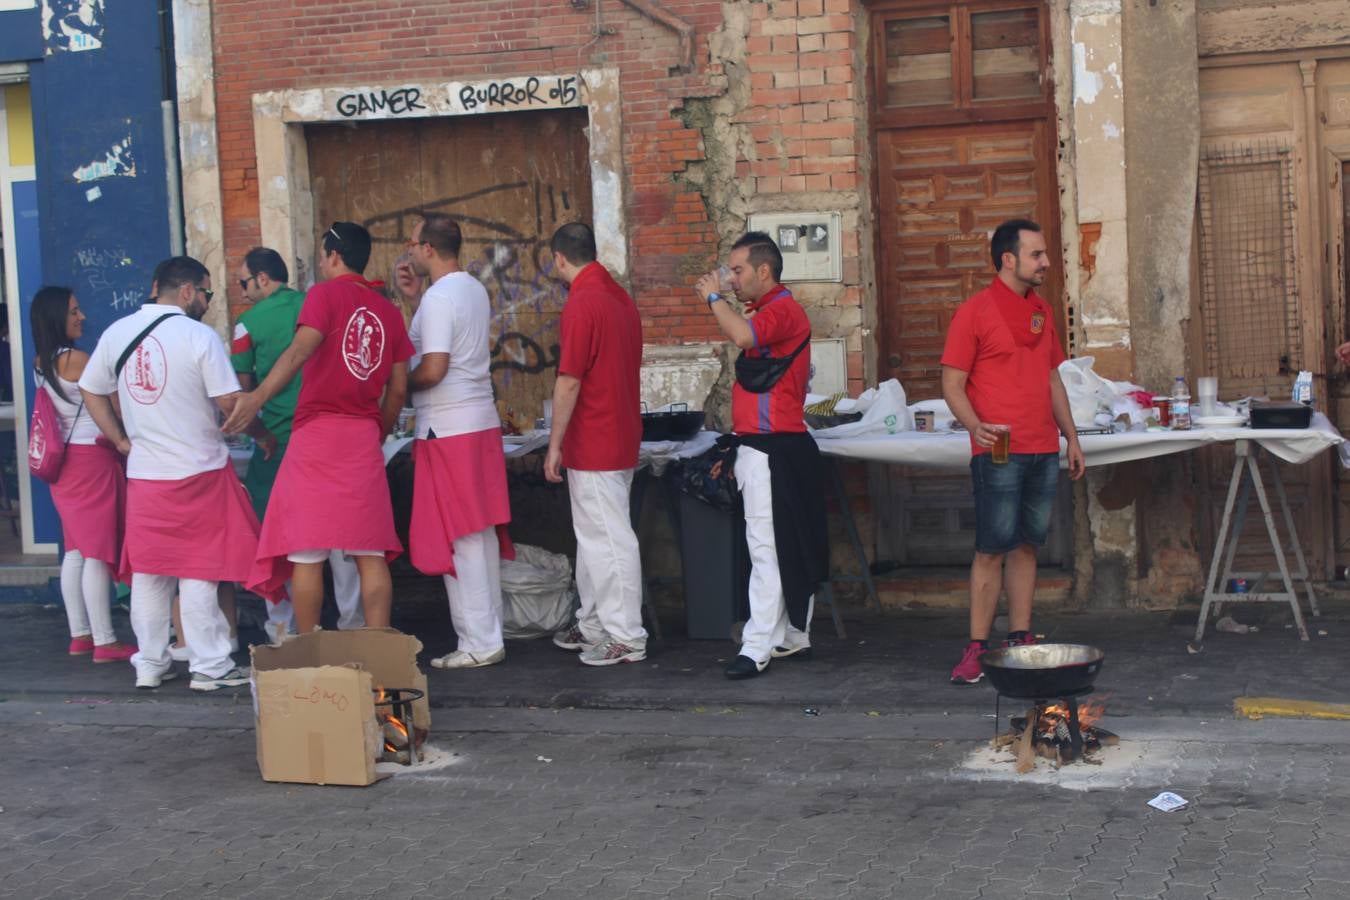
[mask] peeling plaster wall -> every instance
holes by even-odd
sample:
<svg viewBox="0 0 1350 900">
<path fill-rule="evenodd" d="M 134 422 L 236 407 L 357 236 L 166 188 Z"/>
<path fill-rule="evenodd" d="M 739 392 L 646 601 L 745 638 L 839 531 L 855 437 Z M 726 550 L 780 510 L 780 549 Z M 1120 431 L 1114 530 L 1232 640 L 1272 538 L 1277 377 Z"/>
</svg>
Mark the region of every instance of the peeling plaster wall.
<svg viewBox="0 0 1350 900">
<path fill-rule="evenodd" d="M 1077 221 L 1080 243 L 1080 259 L 1085 257 L 1091 264 L 1080 268 L 1078 290 L 1079 355 L 1090 355 L 1096 358 L 1095 370 L 1107 377 L 1126 380 L 1132 369 L 1128 282 L 1129 245 L 1126 222 L 1127 208 L 1124 142 L 1125 104 L 1120 0 L 1075 0 L 1070 5 L 1075 160 L 1074 173 L 1078 198 Z"/>
<path fill-rule="evenodd" d="M 1155 390 L 1166 388 L 1176 374 L 1196 375 L 1188 364 L 1188 329 L 1191 312 L 1192 254 L 1200 127 L 1195 0 L 1167 0 L 1155 6 L 1144 0 L 1125 0 L 1126 129 L 1124 147 L 1128 167 L 1130 320 L 1135 343 L 1149 350 L 1136 358 L 1136 381 Z M 1195 461 L 1189 454 L 1145 463 L 1137 475 L 1146 483 L 1171 487 L 1142 493 L 1136 505 L 1145 527 L 1141 533 L 1139 571 L 1144 581 L 1141 603 L 1149 605 L 1164 597 L 1168 603 L 1201 588 L 1203 577 L 1190 494 Z"/>
<path fill-rule="evenodd" d="M 705 158 L 691 162 L 676 179 L 683 189 L 700 193 L 717 235 L 721 257 L 746 230 L 748 217 L 754 213 L 840 211 L 842 219 L 841 249 L 843 274 L 842 283 L 804 282 L 789 285 L 808 312 L 815 338 L 844 338 L 850 391 L 858 393 L 875 373 L 875 342 L 868 339 L 876 316 L 872 202 L 869 190 L 871 157 L 866 94 L 865 10 L 856 0 L 731 0 L 723 3 L 723 24 L 708 37 L 710 64 L 726 74 L 713 82 L 722 92 L 685 101 L 681 114 L 685 124 L 701 133 Z M 711 400 L 723 405 L 729 397 L 726 379 Z"/>
<path fill-rule="evenodd" d="M 1129 172 L 1129 282 L 1131 326 L 1135 340 L 1149 349 L 1135 361 L 1137 379 L 1155 389 L 1169 384 L 1175 375 L 1186 371 L 1186 329 L 1190 315 L 1191 260 L 1200 129 L 1195 0 L 1171 0 L 1152 7 L 1147 0 L 1125 0 L 1124 19 L 1126 30 L 1126 119 L 1128 126 L 1123 145 Z"/>
<path fill-rule="evenodd" d="M 212 303 L 203 320 L 225 338 L 229 330 L 229 314 L 224 287 L 230 283 L 229 267 L 224 254 L 222 209 L 215 109 L 215 91 L 210 0 L 173 0 L 173 11 L 179 129 L 179 152 L 183 192 L 186 252 L 207 266 L 222 302 Z"/>
</svg>

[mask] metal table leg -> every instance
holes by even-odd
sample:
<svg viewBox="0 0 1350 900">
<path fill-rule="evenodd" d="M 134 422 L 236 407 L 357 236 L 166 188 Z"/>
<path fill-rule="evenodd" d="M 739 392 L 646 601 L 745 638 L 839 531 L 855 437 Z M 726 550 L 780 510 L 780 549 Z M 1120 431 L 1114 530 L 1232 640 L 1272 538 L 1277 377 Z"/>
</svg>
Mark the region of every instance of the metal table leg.
<svg viewBox="0 0 1350 900">
<path fill-rule="evenodd" d="M 1260 470 L 1259 457 L 1260 447 L 1249 440 L 1240 440 L 1235 443 L 1235 462 L 1205 589 L 1205 594 L 1195 634 L 1196 643 L 1202 641 L 1211 606 L 1217 615 L 1226 603 L 1277 602 L 1289 603 L 1300 638 L 1306 641 L 1309 637 L 1287 561 L 1283 543 L 1278 531 Z M 1247 573 L 1234 571 L 1234 561 L 1250 498 L 1250 491 L 1254 491 L 1263 515 L 1269 542 L 1276 560 L 1282 591 L 1266 591 L 1264 585 L 1274 573 L 1260 572 Z M 1305 583 L 1312 607 L 1316 609 L 1312 588 L 1307 579 L 1307 567 L 1278 470 L 1275 462 L 1274 477 L 1281 509 L 1300 568 L 1296 574 Z M 1257 580 L 1246 593 L 1233 593 L 1226 588 L 1230 580 L 1241 575 L 1250 575 Z"/>
<path fill-rule="evenodd" d="M 833 484 L 841 515 L 854 555 L 860 571 L 860 575 L 831 575 L 830 582 L 860 582 L 864 584 L 870 608 L 880 610 L 879 600 L 870 570 L 870 565 L 860 537 L 847 495 L 844 483 L 836 462 L 833 458 L 827 456 L 823 458 Z"/>
</svg>

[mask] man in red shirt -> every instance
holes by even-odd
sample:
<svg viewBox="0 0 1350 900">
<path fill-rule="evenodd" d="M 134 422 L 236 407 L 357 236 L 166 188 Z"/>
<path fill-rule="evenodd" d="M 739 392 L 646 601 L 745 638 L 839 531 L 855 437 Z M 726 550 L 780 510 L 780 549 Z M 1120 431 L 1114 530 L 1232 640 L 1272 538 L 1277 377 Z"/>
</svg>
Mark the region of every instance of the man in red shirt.
<svg viewBox="0 0 1350 900">
<path fill-rule="evenodd" d="M 581 662 L 595 667 L 644 660 L 647 635 L 641 624 L 642 578 L 638 541 L 630 520 L 629 496 L 642 432 L 639 379 L 642 355 L 641 318 L 631 297 L 598 261 L 593 231 L 582 223 L 572 223 L 559 228 L 550 241 L 556 274 L 570 285 L 561 320 L 561 353 L 553 398 L 553 422 L 545 464 L 546 479 L 561 483 L 561 467 L 566 467 L 574 530 L 577 542 L 576 578 L 581 604 L 575 624 L 552 639 L 559 648 L 581 651 Z"/>
<path fill-rule="evenodd" d="M 295 337 L 257 389 L 243 395 L 223 428 L 234 432 L 250 424 L 263 404 L 284 388 L 304 366 L 291 440 L 276 480 L 258 547 L 258 561 L 249 587 L 267 573 L 294 563 L 293 602 L 298 633 L 304 634 L 318 627 L 323 596 L 322 567 L 333 549 L 355 558 L 360 578 L 363 609 L 368 627 L 388 627 L 393 589 L 387 563 L 403 551 L 395 530 L 381 444 L 405 402 L 408 362 L 414 352 L 399 310 L 378 289 L 384 285 L 363 278 L 372 245 L 368 230 L 353 222 L 337 222 L 324 234 L 318 271 L 323 281 L 308 291 L 297 321 Z"/>
<path fill-rule="evenodd" d="M 1010 630 L 1003 646 L 1035 643 L 1030 628 L 1037 567 L 1036 552 L 1046 539 L 1058 480 L 1060 433 L 1066 438 L 1070 479 L 1077 480 L 1084 473 L 1084 459 L 1058 368 L 1065 358 L 1048 304 L 1033 290 L 1042 284 L 1049 262 L 1040 226 L 1028 220 L 1009 220 L 994 230 L 990 251 L 998 273 L 991 285 L 962 304 L 952 319 L 942 359 L 943 398 L 970 435 L 972 450 L 971 468 L 976 510 L 976 550 L 970 577 L 970 641 L 950 678 L 954 684 L 974 684 L 984 676 L 978 659 L 989 647 L 989 636 L 1001 592 L 1008 595 Z M 1009 442 L 1005 461 L 998 461 L 990 451 L 1001 437 Z"/>
<path fill-rule="evenodd" d="M 780 248 L 767 234 L 751 231 L 735 242 L 728 258 L 731 287 L 747 304 L 748 318 L 736 310 L 720 292 L 717 273 L 703 275 L 694 290 L 707 303 L 723 333 L 742 350 L 732 394 L 733 439 L 737 448 L 734 472 L 742 497 L 752 567 L 749 588 L 750 619 L 743 628 L 741 651 L 724 672 L 729 679 L 752 678 L 765 670 L 773 657 L 810 658 L 809 626 L 815 590 L 828 574 L 828 548 L 821 463 L 815 442 L 806 432 L 803 410 L 810 372 L 811 321 L 790 292 L 780 284 L 783 262 Z"/>
</svg>

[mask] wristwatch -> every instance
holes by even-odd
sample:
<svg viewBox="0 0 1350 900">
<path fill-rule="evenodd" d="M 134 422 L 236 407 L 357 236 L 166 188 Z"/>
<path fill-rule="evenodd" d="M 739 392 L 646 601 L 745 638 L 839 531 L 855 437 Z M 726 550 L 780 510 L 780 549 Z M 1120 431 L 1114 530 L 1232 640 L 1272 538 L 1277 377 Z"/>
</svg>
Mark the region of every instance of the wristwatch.
<svg viewBox="0 0 1350 900">
<path fill-rule="evenodd" d="M 721 293 L 714 291 L 709 294 L 707 298 L 707 303 L 710 308 L 713 303 L 726 299 Z"/>
</svg>

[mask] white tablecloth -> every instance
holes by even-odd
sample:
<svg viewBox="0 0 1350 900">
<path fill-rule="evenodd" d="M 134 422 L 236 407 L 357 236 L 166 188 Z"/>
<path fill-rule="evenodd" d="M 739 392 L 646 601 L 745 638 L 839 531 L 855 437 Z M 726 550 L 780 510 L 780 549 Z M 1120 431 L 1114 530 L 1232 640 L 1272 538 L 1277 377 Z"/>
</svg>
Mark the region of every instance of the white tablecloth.
<svg viewBox="0 0 1350 900">
<path fill-rule="evenodd" d="M 1107 435 L 1083 435 L 1080 440 L 1088 466 L 1106 465 L 1188 451 L 1210 444 L 1227 443 L 1244 439 L 1254 441 L 1283 461 L 1298 464 L 1307 462 L 1329 448 L 1343 443 L 1344 439 L 1323 414 L 1315 412 L 1312 425 L 1306 429 L 1194 428 L 1188 431 L 1153 431 L 1139 430 Z M 892 435 L 845 438 L 816 438 L 821 452 L 830 456 L 946 470 L 967 470 L 971 459 L 969 437 L 965 432 L 930 433 L 902 432 Z M 1061 438 L 1061 456 L 1065 449 Z"/>
<path fill-rule="evenodd" d="M 671 461 L 696 456 L 711 448 L 719 436 L 717 432 L 701 431 L 688 441 L 646 442 L 641 443 L 639 453 L 639 468 L 650 466 L 658 476 Z M 507 459 L 520 458 L 547 446 L 550 434 L 547 430 L 534 430 L 523 435 L 503 437 L 505 455 Z M 401 450 L 413 440 L 405 437 L 386 440 L 383 448 L 386 464 Z"/>
</svg>

